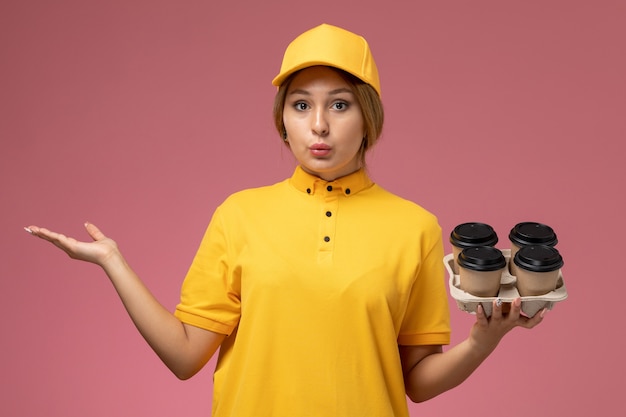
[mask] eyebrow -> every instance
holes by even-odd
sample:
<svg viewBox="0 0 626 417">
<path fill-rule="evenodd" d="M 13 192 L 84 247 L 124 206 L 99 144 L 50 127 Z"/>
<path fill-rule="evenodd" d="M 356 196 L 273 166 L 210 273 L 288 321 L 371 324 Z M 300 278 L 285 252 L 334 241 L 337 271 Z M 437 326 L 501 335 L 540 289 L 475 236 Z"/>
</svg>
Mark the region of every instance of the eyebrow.
<svg viewBox="0 0 626 417">
<path fill-rule="evenodd" d="M 347 93 L 354 94 L 352 90 L 348 88 L 342 87 L 337 89 L 329 91 L 327 95 L 334 95 L 342 93 Z M 289 93 L 289 95 L 300 94 L 309 96 L 312 94 L 308 91 L 303 89 L 295 89 Z"/>
</svg>

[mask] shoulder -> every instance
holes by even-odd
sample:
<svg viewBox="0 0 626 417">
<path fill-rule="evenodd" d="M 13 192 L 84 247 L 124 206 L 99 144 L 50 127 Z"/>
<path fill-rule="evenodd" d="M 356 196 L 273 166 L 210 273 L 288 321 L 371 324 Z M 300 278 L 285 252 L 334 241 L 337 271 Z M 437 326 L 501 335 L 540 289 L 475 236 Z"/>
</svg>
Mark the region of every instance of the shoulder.
<svg viewBox="0 0 626 417">
<path fill-rule="evenodd" d="M 435 214 L 431 212 L 418 203 L 402 197 L 389 191 L 376 184 L 371 191 L 374 196 L 372 200 L 377 207 L 374 213 L 377 225 L 376 228 L 384 231 L 384 233 L 391 234 L 395 240 L 404 242 L 408 245 L 418 242 L 420 247 L 429 248 L 439 244 L 442 238 L 442 229 Z"/>
<path fill-rule="evenodd" d="M 412 220 L 420 223 L 421 224 L 429 224 L 438 227 L 438 220 L 435 214 L 426 209 L 422 206 L 415 202 L 402 197 L 389 191 L 376 183 L 371 189 L 373 200 L 377 202 L 387 210 L 395 215 L 403 217 L 404 220 Z"/>
<path fill-rule="evenodd" d="M 223 215 L 230 213 L 238 213 L 261 210 L 265 207 L 276 207 L 276 201 L 280 201 L 289 192 L 289 188 L 287 184 L 287 179 L 274 184 L 240 190 L 228 196 L 217 208 L 216 213 Z"/>
</svg>

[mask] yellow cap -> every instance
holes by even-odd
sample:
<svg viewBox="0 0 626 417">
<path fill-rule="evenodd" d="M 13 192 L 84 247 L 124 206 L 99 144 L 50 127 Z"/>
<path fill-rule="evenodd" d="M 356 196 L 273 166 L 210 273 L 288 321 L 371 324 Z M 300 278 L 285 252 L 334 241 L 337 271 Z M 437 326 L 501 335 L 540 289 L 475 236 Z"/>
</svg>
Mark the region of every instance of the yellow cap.
<svg viewBox="0 0 626 417">
<path fill-rule="evenodd" d="M 323 65 L 338 68 L 351 74 L 373 87 L 380 96 L 381 92 L 378 71 L 367 41 L 362 37 L 339 27 L 323 24 L 303 33 L 290 43 L 285 52 L 280 72 L 271 83 L 276 86 L 280 86 L 288 76 L 299 70 L 312 66 Z"/>
</svg>

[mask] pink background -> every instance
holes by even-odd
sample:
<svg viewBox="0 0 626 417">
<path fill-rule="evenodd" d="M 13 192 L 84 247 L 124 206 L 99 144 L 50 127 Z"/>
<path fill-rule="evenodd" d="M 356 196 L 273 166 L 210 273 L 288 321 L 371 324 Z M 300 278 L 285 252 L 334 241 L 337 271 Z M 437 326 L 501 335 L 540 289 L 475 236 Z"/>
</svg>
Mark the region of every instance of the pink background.
<svg viewBox="0 0 626 417">
<path fill-rule="evenodd" d="M 171 310 L 176 306 L 180 284 L 214 208 L 230 193 L 243 188 L 273 183 L 290 175 L 295 164 L 271 127 L 271 106 L 275 89 L 269 84 L 278 69 L 285 45 L 299 33 L 322 22 L 343 26 L 368 37 L 380 68 L 387 119 L 384 137 L 368 160 L 372 178 L 387 188 L 437 213 L 446 236 L 457 223 L 483 220 L 496 228 L 504 248 L 509 229 L 518 221 L 540 221 L 552 225 L 558 233 L 569 299 L 547 314 L 544 324 L 531 331 L 516 328 L 466 384 L 429 402 L 410 406 L 413 416 L 483 415 L 621 415 L 624 370 L 623 279 L 614 261 L 621 260 L 624 235 L 624 141 L 626 137 L 626 3 L 619 1 L 326 1 L 295 3 L 291 1 L 29 1 L 5 0 L 0 3 L 0 231 L 0 294 L 2 306 L 0 415 L 8 416 L 123 416 L 210 415 L 212 363 L 191 381 L 181 382 L 168 372 L 136 332 L 103 273 L 94 266 L 72 262 L 62 253 L 30 237 L 21 228 L 33 222 L 83 238 L 82 222 L 91 220 L 119 242 L 128 259 L 155 294 Z M 454 344 L 465 338 L 474 319 L 451 304 Z"/>
</svg>

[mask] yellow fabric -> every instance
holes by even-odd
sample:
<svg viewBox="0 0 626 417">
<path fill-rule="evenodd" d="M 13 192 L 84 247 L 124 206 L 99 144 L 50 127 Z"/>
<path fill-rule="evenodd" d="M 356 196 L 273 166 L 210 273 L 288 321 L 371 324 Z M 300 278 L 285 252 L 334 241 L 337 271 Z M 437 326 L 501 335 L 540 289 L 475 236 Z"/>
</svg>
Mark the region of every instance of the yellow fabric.
<svg viewBox="0 0 626 417">
<path fill-rule="evenodd" d="M 230 335 L 222 345 L 214 378 L 213 415 L 217 417 L 307 416 L 406 417 L 408 413 L 397 345 L 448 344 L 450 339 L 449 314 L 444 279 L 441 230 L 434 216 L 415 204 L 391 194 L 372 182 L 363 170 L 329 183 L 309 175 L 298 167 L 291 178 L 271 186 L 242 191 L 229 197 L 216 211 L 185 280 L 176 314 L 184 322 L 210 330 Z"/>
<path fill-rule="evenodd" d="M 338 27 L 326 24 L 322 24 L 301 34 L 289 44 L 285 52 L 279 74 L 273 79 L 272 84 L 279 87 L 288 76 L 299 70 L 316 65 L 324 65 L 342 69 L 369 84 L 381 95 L 381 88 L 378 70 L 369 46 L 367 42 L 363 37 Z"/>
</svg>

